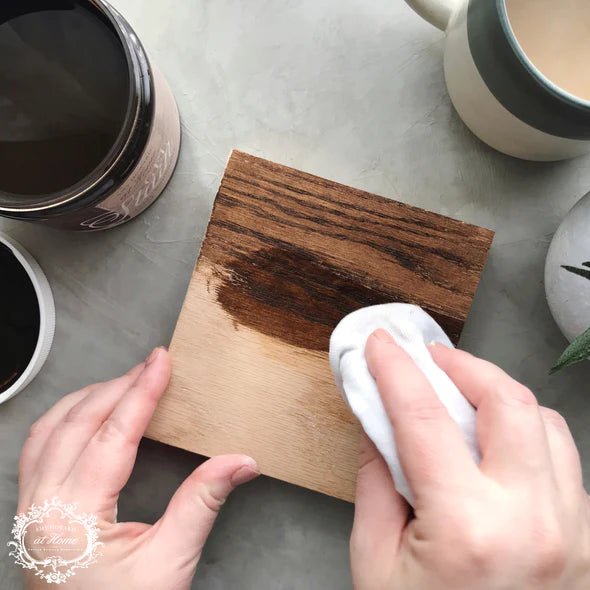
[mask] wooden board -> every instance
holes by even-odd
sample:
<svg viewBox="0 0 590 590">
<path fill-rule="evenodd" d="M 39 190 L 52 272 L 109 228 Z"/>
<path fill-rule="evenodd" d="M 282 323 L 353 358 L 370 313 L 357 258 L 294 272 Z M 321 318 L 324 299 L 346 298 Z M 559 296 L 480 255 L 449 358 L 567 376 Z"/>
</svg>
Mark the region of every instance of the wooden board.
<svg viewBox="0 0 590 590">
<path fill-rule="evenodd" d="M 401 300 L 421 305 L 437 319 L 456 343 L 466 318 L 494 235 L 488 230 L 399 203 L 238 152 L 232 153 L 218 193 L 209 226 L 172 342 L 173 378 L 147 433 L 150 438 L 208 456 L 226 453 L 246 453 L 256 458 L 264 474 L 350 501 L 354 498 L 359 428 L 334 386 L 327 360 L 328 339 L 334 326 L 347 313 L 367 305 Z"/>
</svg>

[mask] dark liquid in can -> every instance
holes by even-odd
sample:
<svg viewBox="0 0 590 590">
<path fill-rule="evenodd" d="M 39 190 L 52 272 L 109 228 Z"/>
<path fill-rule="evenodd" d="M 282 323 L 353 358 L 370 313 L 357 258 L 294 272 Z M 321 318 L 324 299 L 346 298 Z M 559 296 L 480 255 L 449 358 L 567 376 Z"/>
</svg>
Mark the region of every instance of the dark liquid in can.
<svg viewBox="0 0 590 590">
<path fill-rule="evenodd" d="M 26 369 L 31 361 L 38 342 L 40 330 L 40 313 L 38 300 L 34 286 L 28 274 L 10 249 L 5 245 L 0 243 L 0 273 L 2 277 L 0 292 L 0 393 L 4 392 L 16 382 Z"/>
<path fill-rule="evenodd" d="M 113 26 L 91 2 L 67 0 L 2 0 L 0 7 L 0 193 L 9 193 L 16 204 L 36 196 L 68 191 L 80 184 L 112 157 L 130 107 L 130 81 L 125 49 Z"/>
</svg>

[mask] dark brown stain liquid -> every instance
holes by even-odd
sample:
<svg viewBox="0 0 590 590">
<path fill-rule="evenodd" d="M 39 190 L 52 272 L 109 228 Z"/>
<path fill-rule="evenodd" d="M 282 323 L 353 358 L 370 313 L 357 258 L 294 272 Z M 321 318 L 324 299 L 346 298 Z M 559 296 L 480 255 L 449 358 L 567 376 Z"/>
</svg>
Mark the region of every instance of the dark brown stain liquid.
<svg viewBox="0 0 590 590">
<path fill-rule="evenodd" d="M 345 315 L 365 306 L 395 302 L 396 298 L 353 280 L 307 252 L 277 248 L 260 249 L 252 254 L 240 256 L 233 260 L 230 268 L 216 273 L 221 282 L 217 289 L 217 299 L 222 306 L 238 323 L 295 346 L 309 350 L 328 351 L 331 332 Z M 433 314 L 448 330 L 451 337 L 456 341 L 460 327 Z"/>
<path fill-rule="evenodd" d="M 38 299 L 32 282 L 25 270 L 7 246 L 0 244 L 0 283 L 2 287 L 0 291 L 0 393 L 4 392 L 15 383 L 28 366 L 33 356 L 39 338 L 40 324 L 40 313 Z"/>
<path fill-rule="evenodd" d="M 12 194 L 17 201 L 31 195 L 43 195 L 66 191 L 79 184 L 107 159 L 123 127 L 129 106 L 130 85 L 128 67 L 123 46 L 113 27 L 90 2 L 59 0 L 2 0 L 0 11 L 0 192 Z"/>
</svg>

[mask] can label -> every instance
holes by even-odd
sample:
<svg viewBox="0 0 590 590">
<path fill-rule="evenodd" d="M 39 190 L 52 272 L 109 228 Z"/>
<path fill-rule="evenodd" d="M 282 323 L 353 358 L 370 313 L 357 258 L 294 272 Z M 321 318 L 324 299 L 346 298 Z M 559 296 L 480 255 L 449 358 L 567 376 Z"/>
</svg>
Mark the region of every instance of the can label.
<svg viewBox="0 0 590 590">
<path fill-rule="evenodd" d="M 127 179 L 111 194 L 102 202 L 93 206 L 90 210 L 84 210 L 79 213 L 78 230 L 87 231 L 108 229 L 126 222 L 140 214 L 159 197 L 172 175 L 179 155 L 180 139 L 180 125 L 178 109 L 172 93 L 166 81 L 157 68 L 153 68 L 155 107 L 153 124 L 146 146 L 139 162 Z M 72 219 L 70 218 L 67 225 L 72 228 Z"/>
<path fill-rule="evenodd" d="M 152 66 L 152 71 L 154 86 L 154 116 L 151 129 L 143 152 L 136 166 L 125 180 L 102 201 L 78 210 L 35 220 L 35 222 L 58 228 L 77 231 L 98 231 L 112 228 L 122 224 L 136 217 L 151 205 L 160 195 L 172 176 L 179 155 L 181 131 L 178 109 L 173 95 L 165 79 L 158 69 Z"/>
</svg>

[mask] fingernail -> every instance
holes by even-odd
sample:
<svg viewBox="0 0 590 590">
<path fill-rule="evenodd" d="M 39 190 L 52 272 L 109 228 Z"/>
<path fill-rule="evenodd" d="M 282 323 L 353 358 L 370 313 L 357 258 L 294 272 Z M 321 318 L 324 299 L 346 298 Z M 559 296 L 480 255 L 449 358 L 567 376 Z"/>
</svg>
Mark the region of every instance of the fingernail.
<svg viewBox="0 0 590 590">
<path fill-rule="evenodd" d="M 241 467 L 232 475 L 231 482 L 233 486 L 238 486 L 246 483 L 251 481 L 260 475 L 260 472 L 256 463 L 253 459 L 247 464 L 246 464 Z"/>
<path fill-rule="evenodd" d="M 160 352 L 160 348 L 155 348 L 146 359 L 146 366 L 148 366 L 154 362 L 157 358 L 158 357 Z"/>
<path fill-rule="evenodd" d="M 392 343 L 395 341 L 394 340 L 389 332 L 384 329 L 380 328 L 376 330 L 372 333 L 373 337 L 380 341 L 388 343 Z"/>
<path fill-rule="evenodd" d="M 448 348 L 447 344 L 443 343 L 445 342 L 438 341 L 432 340 L 434 341 L 429 342 L 427 346 L 433 348 L 439 346 L 443 347 Z"/>
</svg>

